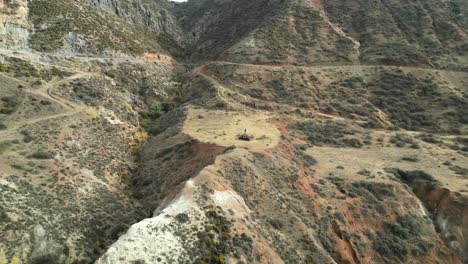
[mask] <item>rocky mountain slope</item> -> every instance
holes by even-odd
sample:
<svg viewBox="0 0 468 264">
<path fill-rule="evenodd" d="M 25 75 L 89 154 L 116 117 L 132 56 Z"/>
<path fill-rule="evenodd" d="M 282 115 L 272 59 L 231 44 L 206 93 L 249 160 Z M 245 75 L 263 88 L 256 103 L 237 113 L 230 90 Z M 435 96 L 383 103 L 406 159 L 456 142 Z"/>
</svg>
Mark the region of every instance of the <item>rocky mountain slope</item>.
<svg viewBox="0 0 468 264">
<path fill-rule="evenodd" d="M 191 0 L 185 3 L 143 0 L 5 0 L 0 5 L 0 263 L 416 263 L 464 263 L 468 261 L 468 56 L 468 3 L 459 0 L 429 1 L 379 0 L 324 1 L 283 0 Z M 238 139 L 245 129 L 250 141 Z"/>
<path fill-rule="evenodd" d="M 366 64 L 384 64 L 450 67 L 466 67 L 466 27 L 466 19 L 467 5 L 465 1 L 409 1 L 391 0 L 369 1 L 324 1 L 304 0 L 278 1 L 274 0 L 264 1 L 224 1 L 202 0 L 191 1 L 177 9 L 183 27 L 192 34 L 194 44 L 192 51 L 193 56 L 232 60 L 237 62 L 260 63 L 276 63 L 302 65 L 321 63 Z"/>
</svg>

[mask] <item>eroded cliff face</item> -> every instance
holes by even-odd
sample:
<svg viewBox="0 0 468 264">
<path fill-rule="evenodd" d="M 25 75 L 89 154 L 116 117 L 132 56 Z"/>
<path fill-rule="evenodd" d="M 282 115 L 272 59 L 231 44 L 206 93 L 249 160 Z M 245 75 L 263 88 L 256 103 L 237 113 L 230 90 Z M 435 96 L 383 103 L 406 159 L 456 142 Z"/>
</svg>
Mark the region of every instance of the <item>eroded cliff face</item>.
<svg viewBox="0 0 468 264">
<path fill-rule="evenodd" d="M 106 53 L 109 57 L 115 52 L 140 55 L 146 52 L 172 53 L 180 56 L 185 37 L 170 10 L 172 4 L 167 2 L 141 1 L 134 2 L 120 1 L 45 1 L 37 0 L 33 1 L 13 0 L 2 2 L 0 7 L 1 17 L 0 17 L 2 41 L 1 46 L 10 50 L 17 49 L 35 50 L 47 52 L 55 52 L 59 51 L 72 55 L 72 53 L 99 54 Z"/>
<path fill-rule="evenodd" d="M 174 44 L 183 45 L 185 37 L 185 35 L 178 24 L 174 15 L 168 10 L 173 7 L 173 3 L 162 1 L 156 1 L 140 0 L 131 2 L 118 0 L 87 0 L 99 8 L 123 18 L 133 24 L 141 26 L 152 31 L 167 35 L 174 41 Z"/>
<path fill-rule="evenodd" d="M 466 223 L 467 214 L 468 210 L 467 205 L 467 196 L 444 187 L 438 181 L 426 174 L 415 171 L 404 171 L 398 170 L 394 173 L 410 185 L 416 195 L 423 203 L 432 216 L 436 229 L 448 246 L 464 259 L 466 259 L 467 246 L 466 239 L 468 227 Z"/>
<path fill-rule="evenodd" d="M 15 0 L 13 1 L 2 1 L 0 4 L 0 48 L 12 50 L 19 49 L 28 49 L 28 40 L 31 28 L 32 27 L 27 18 L 28 16 L 28 7 L 27 0 Z"/>
</svg>

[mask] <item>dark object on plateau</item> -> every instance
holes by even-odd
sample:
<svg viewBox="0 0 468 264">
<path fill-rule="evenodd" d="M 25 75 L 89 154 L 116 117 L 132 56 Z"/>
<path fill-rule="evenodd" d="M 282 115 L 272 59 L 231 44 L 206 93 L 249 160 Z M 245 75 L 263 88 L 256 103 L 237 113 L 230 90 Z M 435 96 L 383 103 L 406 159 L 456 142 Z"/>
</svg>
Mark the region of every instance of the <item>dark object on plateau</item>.
<svg viewBox="0 0 468 264">
<path fill-rule="evenodd" d="M 238 138 L 240 140 L 246 141 L 250 141 L 252 138 L 252 136 L 250 136 L 246 133 L 246 129 L 245 129 L 243 134 L 239 135 Z"/>
</svg>

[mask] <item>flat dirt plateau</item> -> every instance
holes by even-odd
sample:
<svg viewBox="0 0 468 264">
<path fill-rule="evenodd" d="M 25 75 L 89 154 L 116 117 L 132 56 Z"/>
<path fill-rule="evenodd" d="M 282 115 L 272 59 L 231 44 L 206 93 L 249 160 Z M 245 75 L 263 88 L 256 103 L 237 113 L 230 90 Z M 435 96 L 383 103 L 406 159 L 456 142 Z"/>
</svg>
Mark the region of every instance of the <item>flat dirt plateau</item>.
<svg viewBox="0 0 468 264">
<path fill-rule="evenodd" d="M 34 52 L 2 55 L 0 118 L 0 263 L 240 263 L 464 263 L 468 256 L 468 175 L 467 98 L 468 76 L 465 72 L 391 66 L 271 66 L 217 62 L 199 66 L 149 62 L 136 58 L 49 57 Z M 237 138 L 246 130 L 250 141 Z"/>
<path fill-rule="evenodd" d="M 209 111 L 202 109 L 189 109 L 186 120 L 185 119 L 183 132 L 192 137 L 202 142 L 211 143 L 221 146 L 229 147 L 230 146 L 236 146 L 248 149 L 254 151 L 259 151 L 274 147 L 278 144 L 280 137 L 280 132 L 273 122 L 273 115 L 267 112 L 259 111 L 255 111 L 249 114 L 244 114 L 240 112 L 218 111 L 220 110 Z M 249 141 L 243 140 L 239 140 L 239 136 L 244 133 L 245 130 L 247 135 L 252 135 Z"/>
</svg>

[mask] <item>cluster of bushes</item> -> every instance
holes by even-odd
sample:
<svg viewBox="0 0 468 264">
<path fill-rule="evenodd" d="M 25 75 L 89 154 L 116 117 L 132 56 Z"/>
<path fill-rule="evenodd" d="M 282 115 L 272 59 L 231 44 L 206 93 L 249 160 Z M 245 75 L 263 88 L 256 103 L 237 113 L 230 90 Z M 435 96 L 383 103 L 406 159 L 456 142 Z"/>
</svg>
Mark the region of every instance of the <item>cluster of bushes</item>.
<svg viewBox="0 0 468 264">
<path fill-rule="evenodd" d="M 10 57 L 6 60 L 8 60 L 8 64 L 11 72 L 15 73 L 15 77 L 32 77 L 39 78 L 40 76 L 40 72 L 32 65 L 28 62 L 18 58 Z"/>
<path fill-rule="evenodd" d="M 1 114 L 10 114 L 14 112 L 17 104 L 17 98 L 13 96 L 3 96 L 0 100 L 1 100 L 0 111 Z"/>
<path fill-rule="evenodd" d="M 375 233 L 370 233 L 366 234 L 371 241 L 373 241 L 373 246 L 380 254 L 386 263 L 395 263 L 406 262 L 409 255 L 418 256 L 424 254 L 429 254 L 434 247 L 433 243 L 424 241 L 421 237 L 424 223 L 420 222 L 424 219 L 422 219 L 412 215 L 403 215 L 405 216 L 398 215 L 396 222 L 386 222 L 384 225 L 383 230 Z"/>
<path fill-rule="evenodd" d="M 13 72 L 15 77 L 29 77 L 47 80 L 51 80 L 55 76 L 62 77 L 69 76 L 72 74 L 54 67 L 50 69 L 38 69 L 29 62 L 18 58 L 12 57 L 5 58 L 7 65 L 0 63 L 0 72 Z"/>
<path fill-rule="evenodd" d="M 20 6 L 18 2 L 19 1 L 13 0 L 8 0 L 4 1 L 4 2 L 7 8 L 9 8 L 13 10 L 15 10 Z"/>
<path fill-rule="evenodd" d="M 305 98 L 301 98 L 300 93 L 292 93 L 291 89 L 295 86 L 289 86 L 287 82 L 287 81 L 282 78 L 278 78 L 280 79 L 275 79 L 266 83 L 265 86 L 269 91 L 273 92 L 274 96 L 275 96 L 275 100 L 282 103 L 293 104 L 299 102 L 300 102 Z"/>
<path fill-rule="evenodd" d="M 420 148 L 419 145 L 411 136 L 399 133 L 397 133 L 391 137 L 389 142 L 400 148 L 408 147 L 409 146 L 411 148 L 418 149 Z"/>
<path fill-rule="evenodd" d="M 332 113 L 351 118 L 362 117 L 367 118 L 368 123 L 361 125 L 367 128 L 375 128 L 382 127 L 383 123 L 376 114 L 379 108 L 389 117 L 389 121 L 394 125 L 394 129 L 402 128 L 415 131 L 441 131 L 460 134 L 464 124 L 468 124 L 468 94 L 462 96 L 449 92 L 445 93 L 432 76 L 418 77 L 410 73 L 406 73 L 401 70 L 380 70 L 371 81 L 365 82 L 361 77 L 350 77 L 340 81 L 330 83 L 326 88 L 327 92 L 319 93 L 319 107 L 323 112 Z"/>
<path fill-rule="evenodd" d="M 21 129 L 20 134 L 23 135 L 23 141 L 24 143 L 28 143 L 32 141 L 33 140 L 33 136 L 32 136 L 30 131 L 26 130 L 22 130 Z"/>
<path fill-rule="evenodd" d="M 455 0 L 433 3 L 429 1 L 420 2 L 416 1 L 395 1 L 387 0 L 377 2 L 359 1 L 360 8 L 355 8 L 353 4 L 337 0 L 328 0 L 322 4 L 328 13 L 330 19 L 340 26 L 346 33 L 353 32 L 354 37 L 361 43 L 361 62 L 382 63 L 396 65 L 429 65 L 444 61 L 450 56 L 454 46 L 459 43 L 463 43 L 463 37 L 460 37 L 459 30 L 466 22 L 463 15 L 466 8 L 465 0 Z M 433 20 L 433 24 L 425 22 Z"/>
<path fill-rule="evenodd" d="M 437 144 L 441 143 L 441 140 L 437 137 L 432 134 L 421 134 L 417 136 L 423 141 L 427 143 L 433 144 Z"/>
<path fill-rule="evenodd" d="M 421 170 L 406 171 L 396 168 L 385 168 L 386 171 L 393 174 L 407 183 L 413 183 L 421 181 L 437 182 L 436 181 L 432 175 Z"/>
<path fill-rule="evenodd" d="M 419 160 L 417 156 L 413 155 L 406 155 L 402 157 L 401 160 L 411 162 L 417 162 Z"/>
<path fill-rule="evenodd" d="M 0 63 L 0 72 L 10 72 L 11 70 L 12 69 L 8 66 Z"/>
<path fill-rule="evenodd" d="M 444 113 L 444 117 L 450 120 L 452 124 L 451 123 L 452 130 L 457 128 L 458 127 L 457 122 L 464 125 L 468 125 L 468 93 L 465 93 L 462 97 L 455 95 L 449 95 L 446 101 L 444 101 L 442 106 L 449 108 L 450 107 L 451 107 L 455 108 L 451 111 Z"/>
<path fill-rule="evenodd" d="M 438 85 L 430 79 L 419 79 L 415 76 L 411 74 L 406 74 L 400 71 L 382 72 L 379 78 L 370 83 L 369 86 L 371 92 L 371 96 L 370 100 L 372 104 L 386 112 L 390 118 L 390 120 L 395 126 L 416 131 L 423 129 L 430 129 L 434 130 L 440 127 L 438 119 L 427 110 L 434 109 L 434 104 L 439 106 L 440 96 Z"/>
<path fill-rule="evenodd" d="M 299 150 L 301 151 L 298 151 L 298 154 L 304 164 L 304 165 L 309 166 L 313 166 L 317 164 L 317 160 L 303 151 Z"/>
<path fill-rule="evenodd" d="M 136 25 L 132 25 L 111 14 L 104 14 L 91 5 L 85 4 L 79 6 L 83 8 L 76 8 L 73 2 L 67 2 L 55 0 L 36 0 L 29 3 L 29 19 L 35 27 L 34 34 L 30 37 L 30 42 L 33 49 L 41 51 L 55 51 L 63 46 L 65 36 L 70 32 L 76 33 L 84 42 L 84 45 L 75 48 L 82 52 L 87 52 L 98 53 L 108 49 L 117 50 L 132 54 L 142 54 L 147 51 L 156 52 L 162 50 L 157 44 L 162 44 L 166 46 L 170 49 L 177 49 L 178 45 L 174 42 L 169 34 L 159 34 L 156 32 Z"/>
<path fill-rule="evenodd" d="M 153 120 L 157 119 L 164 113 L 166 113 L 170 111 L 175 108 L 175 103 L 168 101 L 164 101 L 162 102 L 156 103 L 152 105 L 149 109 L 149 111 L 142 111 L 141 110 L 140 115 L 143 120 Z"/>
<path fill-rule="evenodd" d="M 442 94 L 440 86 L 431 77 L 423 78 L 418 78 L 412 74 L 406 74 L 399 70 L 389 72 L 382 72 L 378 78 L 369 83 L 369 90 L 371 93 L 370 101 L 377 107 L 385 111 L 394 125 L 405 129 L 417 131 L 423 130 L 436 131 L 441 130 L 453 133 L 460 133 L 459 130 L 463 125 L 468 123 L 468 95 L 459 96 L 453 93 Z"/>
<path fill-rule="evenodd" d="M 329 228 L 328 230 L 329 225 L 332 220 L 330 216 L 324 216 L 317 221 L 318 227 L 316 235 L 317 240 L 321 242 L 323 248 L 328 252 L 332 254 L 336 253 L 336 247 L 335 249 L 336 242 L 335 238 L 329 233 Z"/>
<path fill-rule="evenodd" d="M 29 154 L 28 158 L 41 159 L 53 159 L 55 155 L 55 154 L 51 152 L 44 151 L 38 150 L 40 151 L 33 152 L 30 156 Z"/>
<path fill-rule="evenodd" d="M 348 188 L 348 195 L 352 197 L 361 197 L 362 199 L 376 201 L 372 198 L 367 197 L 371 195 L 381 201 L 389 197 L 395 197 L 394 191 L 394 187 L 388 184 L 377 182 L 372 182 L 361 181 L 357 182 L 353 182 Z"/>
<path fill-rule="evenodd" d="M 455 141 L 463 146 L 459 149 L 464 152 L 468 152 L 468 138 L 461 137 L 457 137 Z"/>
<path fill-rule="evenodd" d="M 205 214 L 208 217 L 209 223 L 205 225 L 204 231 L 200 231 L 196 234 L 198 239 L 196 245 L 198 258 L 193 262 L 200 264 L 224 264 L 226 255 L 232 255 L 237 258 L 240 258 L 240 253 L 252 261 L 253 240 L 244 233 L 240 235 L 231 235 L 231 229 L 232 223 L 223 216 L 213 211 L 209 211 Z"/>
<path fill-rule="evenodd" d="M 463 11 L 461 10 L 462 4 L 462 0 L 452 0 L 448 2 L 448 4 L 451 9 L 452 13 L 456 14 L 457 15 L 461 13 Z"/>
<path fill-rule="evenodd" d="M 12 146 L 12 142 L 10 141 L 1 141 L 0 144 L 0 154 L 1 154 L 6 151 Z"/>
<path fill-rule="evenodd" d="M 449 169 L 456 173 L 457 174 L 463 176 L 468 176 L 468 169 L 463 167 L 461 167 L 457 165 L 451 165 L 453 166 L 449 166 Z"/>
<path fill-rule="evenodd" d="M 345 124 L 331 121 L 326 123 L 324 123 L 317 121 L 305 121 L 307 122 L 298 123 L 292 126 L 297 129 L 304 133 L 306 137 L 305 139 L 315 145 L 330 145 L 340 147 L 352 147 L 359 148 L 363 145 L 360 139 L 353 137 L 349 137 L 356 134 L 358 131 L 350 127 Z"/>
<path fill-rule="evenodd" d="M 359 182 L 354 182 L 350 185 L 346 185 L 341 191 L 341 192 L 346 194 L 350 197 L 355 198 L 359 198 L 363 204 L 366 208 L 375 211 L 379 214 L 384 215 L 386 214 L 386 209 L 384 203 L 386 199 L 391 197 L 395 197 L 394 191 L 394 187 L 391 185 L 382 183 L 374 182 L 369 182 L 361 181 Z"/>
<path fill-rule="evenodd" d="M 85 79 L 87 80 L 80 79 L 76 79 L 71 82 L 73 97 L 75 97 L 87 104 L 90 105 L 96 106 L 101 103 L 105 95 L 105 89 L 96 89 L 96 87 L 103 87 L 106 85 L 106 81 L 101 79 L 97 79 L 91 78 L 93 79 Z"/>
<path fill-rule="evenodd" d="M 243 94 L 247 94 L 254 98 L 269 101 L 273 100 L 280 103 L 287 104 L 301 108 L 309 108 L 321 101 L 314 98 L 320 94 L 313 93 L 309 87 L 311 83 L 318 83 L 317 77 L 312 74 L 306 72 L 301 69 L 298 69 L 291 72 L 276 72 L 274 79 L 268 80 L 257 79 L 255 85 L 252 84 L 246 87 L 245 85 L 239 85 L 238 87 Z M 239 81 L 242 83 L 249 82 L 249 76 L 243 75 Z M 264 72 L 270 74 L 271 69 Z M 224 77 L 230 73 L 228 72 L 224 73 Z"/>
<path fill-rule="evenodd" d="M 296 152 L 296 156 L 299 157 L 303 164 L 307 166 L 313 166 L 317 164 L 317 160 L 305 152 L 307 148 L 307 145 L 294 145 Z"/>
<path fill-rule="evenodd" d="M 353 76 L 340 81 L 334 82 L 327 86 L 326 90 L 334 91 L 331 93 L 327 93 L 326 96 L 330 98 L 329 108 L 333 109 L 333 112 L 337 112 L 341 116 L 346 116 L 351 117 L 354 115 L 365 117 L 372 117 L 376 109 L 373 105 L 367 102 L 363 96 L 367 96 L 368 92 L 364 81 L 362 77 Z"/>
<path fill-rule="evenodd" d="M 417 46 L 409 44 L 395 43 L 390 43 L 382 45 L 369 49 L 370 54 L 378 56 L 377 60 L 386 64 L 397 65 L 399 66 L 404 65 L 417 65 L 423 63 L 428 63 L 429 60 L 427 56 L 417 48 Z"/>
</svg>

